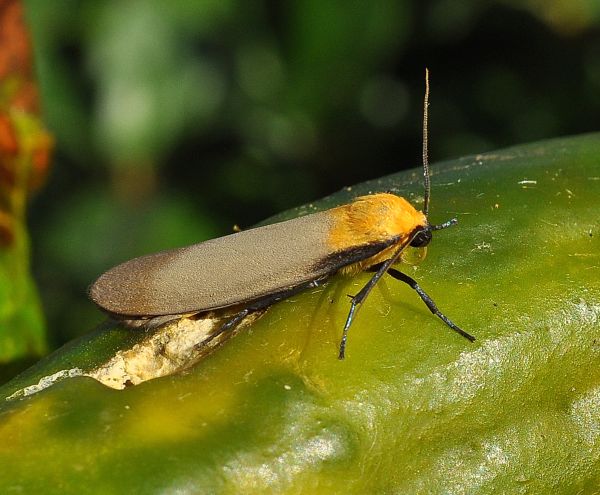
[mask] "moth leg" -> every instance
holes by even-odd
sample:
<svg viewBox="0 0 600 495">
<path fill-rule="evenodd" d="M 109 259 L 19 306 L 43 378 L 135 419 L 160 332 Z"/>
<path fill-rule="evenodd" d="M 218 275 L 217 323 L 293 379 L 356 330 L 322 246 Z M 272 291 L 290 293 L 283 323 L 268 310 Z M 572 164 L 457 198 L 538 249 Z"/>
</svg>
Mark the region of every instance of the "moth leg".
<svg viewBox="0 0 600 495">
<path fill-rule="evenodd" d="M 157 316 L 145 318 L 132 318 L 122 317 L 118 315 L 108 314 L 111 320 L 128 328 L 135 329 L 142 329 L 148 331 L 156 329 L 172 321 L 180 318 L 185 315 L 178 314 Z"/>
<path fill-rule="evenodd" d="M 386 271 L 389 269 L 389 264 L 385 262 L 375 268 L 376 272 L 363 288 L 354 296 L 349 296 L 351 300 L 351 306 L 343 329 L 343 333 L 340 345 L 338 358 L 342 361 L 345 357 L 345 352 L 348 334 L 348 330 L 351 325 L 359 305 L 362 304 L 373 288 Z"/>
<path fill-rule="evenodd" d="M 264 311 L 272 305 L 305 289 L 317 287 L 323 283 L 327 277 L 322 277 L 317 279 L 290 289 L 285 290 L 279 293 L 273 294 L 255 302 L 231 316 L 219 327 L 217 331 L 212 334 L 210 338 L 212 339 L 224 333 L 235 329 L 242 321 L 245 317 L 252 313 Z"/>
<path fill-rule="evenodd" d="M 240 324 L 243 319 L 250 313 L 250 308 L 245 308 L 230 318 L 223 324 L 221 326 L 215 333 L 211 335 L 211 338 L 217 337 L 219 335 L 225 332 L 232 330 Z"/>
<path fill-rule="evenodd" d="M 431 312 L 438 317 L 449 327 L 463 337 L 471 342 L 475 341 L 475 337 L 460 328 L 442 313 L 441 313 L 432 299 L 420 286 L 413 278 L 394 268 L 388 268 L 387 273 L 394 278 L 405 283 L 415 290 Z"/>
</svg>

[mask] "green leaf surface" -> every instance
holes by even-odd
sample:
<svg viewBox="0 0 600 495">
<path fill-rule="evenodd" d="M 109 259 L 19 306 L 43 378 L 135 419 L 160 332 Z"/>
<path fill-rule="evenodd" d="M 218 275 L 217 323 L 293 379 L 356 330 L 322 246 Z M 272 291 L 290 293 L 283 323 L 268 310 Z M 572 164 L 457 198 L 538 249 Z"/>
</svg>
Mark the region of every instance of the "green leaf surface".
<svg viewBox="0 0 600 495">
<path fill-rule="evenodd" d="M 5 381 L 6 372 L 13 367 L 23 369 L 21 363 L 27 362 L 31 363 L 46 351 L 45 323 L 43 318 L 36 286 L 29 271 L 28 251 L 25 239 L 27 235 L 23 226 L 15 224 L 15 238 L 18 239 L 14 246 L 2 247 L 0 254 L 0 382 Z"/>
<path fill-rule="evenodd" d="M 325 286 L 282 301 L 220 348 L 186 371 L 116 391 L 86 377 L 65 378 L 38 393 L 4 402 L 0 409 L 0 491 L 31 493 L 413 493 L 598 493 L 600 481 L 600 134 L 537 143 L 433 165 L 432 224 L 457 216 L 460 225 L 436 233 L 426 259 L 416 267 L 406 267 L 451 319 L 478 338 L 474 344 L 462 339 L 431 314 L 410 288 L 387 277 L 372 293 L 351 328 L 346 361 L 336 359 L 341 329 L 348 310 L 347 294 L 357 293 L 370 276 L 335 277 Z M 142 339 L 140 333 L 107 327 L 60 350 L 0 389 L 5 398 L 63 369 L 89 370 Z M 419 205 L 422 198 L 419 169 L 356 186 L 287 215 L 296 215 L 342 203 L 359 194 L 391 189 Z"/>
</svg>

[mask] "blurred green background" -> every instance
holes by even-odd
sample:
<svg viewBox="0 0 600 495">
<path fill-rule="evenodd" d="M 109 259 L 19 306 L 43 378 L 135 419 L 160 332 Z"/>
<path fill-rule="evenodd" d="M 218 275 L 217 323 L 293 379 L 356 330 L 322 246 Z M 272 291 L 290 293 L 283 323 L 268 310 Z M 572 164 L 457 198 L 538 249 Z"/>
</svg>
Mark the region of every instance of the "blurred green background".
<svg viewBox="0 0 600 495">
<path fill-rule="evenodd" d="M 277 212 L 323 196 L 350 184 L 420 165 L 424 68 L 431 69 L 430 146 L 432 161 L 492 150 L 503 146 L 600 129 L 600 3 L 596 0 L 547 0 L 329 1 L 133 0 L 127 1 L 25 0 L 25 7 L 32 35 L 46 122 L 56 139 L 55 160 L 46 186 L 32 201 L 29 216 L 35 277 L 40 287 L 53 347 L 91 329 L 105 317 L 86 299 L 86 287 L 106 268 L 132 257 L 229 233 L 235 223 L 245 228 Z"/>
</svg>

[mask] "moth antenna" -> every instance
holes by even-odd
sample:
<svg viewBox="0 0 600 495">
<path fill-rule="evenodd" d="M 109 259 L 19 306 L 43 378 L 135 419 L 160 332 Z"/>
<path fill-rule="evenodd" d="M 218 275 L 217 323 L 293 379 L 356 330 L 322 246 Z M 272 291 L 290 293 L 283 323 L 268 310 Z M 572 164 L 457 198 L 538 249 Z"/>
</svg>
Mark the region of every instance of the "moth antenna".
<svg viewBox="0 0 600 495">
<path fill-rule="evenodd" d="M 429 95 L 429 71 L 426 67 L 425 74 L 425 93 L 424 100 L 423 123 L 423 143 L 422 154 L 424 177 L 424 188 L 425 190 L 424 195 L 423 212 L 426 218 L 428 217 L 430 198 L 430 179 L 429 172 L 428 149 L 428 117 Z"/>
</svg>

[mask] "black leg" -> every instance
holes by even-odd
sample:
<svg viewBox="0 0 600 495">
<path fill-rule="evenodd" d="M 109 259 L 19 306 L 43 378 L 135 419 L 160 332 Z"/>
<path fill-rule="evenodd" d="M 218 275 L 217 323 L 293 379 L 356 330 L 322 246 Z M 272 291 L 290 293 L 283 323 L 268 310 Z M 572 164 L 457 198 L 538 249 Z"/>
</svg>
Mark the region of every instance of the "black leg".
<svg viewBox="0 0 600 495">
<path fill-rule="evenodd" d="M 345 357 L 345 351 L 347 340 L 348 330 L 352 323 L 355 314 L 360 304 L 362 304 L 373 288 L 382 276 L 388 271 L 390 266 L 396 261 L 401 253 L 408 244 L 404 244 L 390 259 L 373 267 L 372 270 L 376 272 L 363 288 L 354 296 L 349 296 L 351 299 L 351 306 L 346 320 L 340 345 L 338 358 L 342 361 Z"/>
<path fill-rule="evenodd" d="M 210 335 L 210 339 L 213 339 L 221 334 L 235 329 L 242 321 L 245 317 L 252 313 L 259 311 L 263 311 L 275 303 L 283 299 L 287 298 L 308 288 L 313 288 L 318 287 L 325 281 L 327 277 L 322 277 L 317 279 L 290 289 L 285 290 L 278 293 L 272 294 L 256 301 L 247 307 L 234 314 L 219 327 L 217 331 Z M 202 342 L 198 346 L 202 346 Z"/>
<path fill-rule="evenodd" d="M 351 307 L 343 330 L 343 334 L 340 346 L 338 358 L 341 360 L 345 358 L 345 351 L 347 340 L 348 330 L 353 320 L 355 313 L 360 305 L 365 299 L 379 280 L 400 257 L 402 253 L 419 234 L 422 231 L 418 231 L 400 245 L 394 254 L 387 260 L 370 268 L 370 271 L 376 272 L 366 285 L 354 296 L 349 296 L 351 299 Z"/>
<path fill-rule="evenodd" d="M 392 277 L 405 283 L 415 290 L 432 313 L 437 316 L 450 328 L 471 342 L 475 341 L 475 337 L 469 334 L 453 323 L 450 319 L 440 312 L 436 305 L 429 295 L 425 292 L 413 278 L 393 268 L 388 268 L 387 273 Z"/>
<path fill-rule="evenodd" d="M 230 331 L 239 325 L 243 319 L 251 312 L 247 307 L 246 309 L 242 310 L 234 315 L 221 325 L 219 329 L 208 338 L 211 340 L 215 338 L 225 332 Z M 206 340 L 195 345 L 198 350 L 205 345 Z"/>
<path fill-rule="evenodd" d="M 223 324 L 211 337 L 211 339 L 225 332 L 233 329 L 239 325 L 243 319 L 250 313 L 250 310 L 247 308 L 237 313 Z"/>
</svg>

